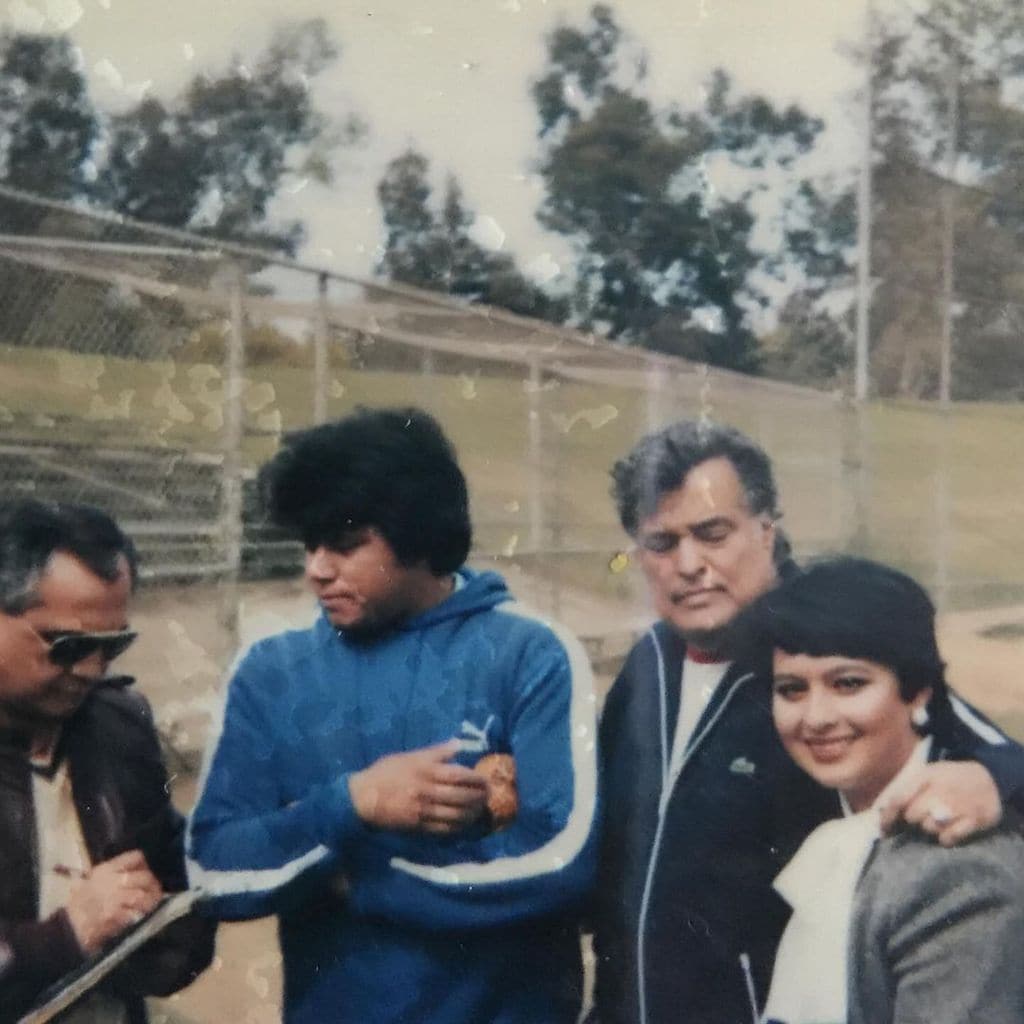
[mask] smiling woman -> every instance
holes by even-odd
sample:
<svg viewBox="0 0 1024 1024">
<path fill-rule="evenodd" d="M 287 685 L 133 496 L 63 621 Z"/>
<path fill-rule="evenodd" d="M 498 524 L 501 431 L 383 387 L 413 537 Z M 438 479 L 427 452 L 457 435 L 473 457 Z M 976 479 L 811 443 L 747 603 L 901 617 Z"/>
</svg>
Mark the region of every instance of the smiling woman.
<svg viewBox="0 0 1024 1024">
<path fill-rule="evenodd" d="M 899 679 L 891 669 L 875 662 L 842 656 L 816 657 L 777 650 L 774 657 L 774 687 L 773 716 L 779 734 L 792 758 L 821 784 L 839 790 L 855 812 L 867 810 L 911 756 L 917 743 L 912 721 L 922 713 L 932 691 L 927 688 L 918 690 L 909 701 L 902 696 Z"/>
<path fill-rule="evenodd" d="M 1024 936 L 1024 839 L 1009 830 L 998 830 L 951 849 L 914 830 L 881 839 L 879 810 L 925 761 L 946 758 L 956 727 L 934 631 L 934 609 L 926 593 L 913 580 L 892 569 L 865 560 L 844 558 L 821 561 L 764 597 L 750 611 L 749 622 L 760 639 L 774 650 L 773 717 L 783 745 L 797 764 L 822 785 L 840 791 L 847 817 L 823 824 L 810 835 L 774 884 L 794 910 L 780 945 L 764 1020 L 784 1024 L 885 1024 L 899 1020 L 1011 1022 L 1024 1019 L 1024 977 L 1013 960 Z M 927 812 L 936 825 L 949 823 L 954 812 L 936 801 Z"/>
</svg>

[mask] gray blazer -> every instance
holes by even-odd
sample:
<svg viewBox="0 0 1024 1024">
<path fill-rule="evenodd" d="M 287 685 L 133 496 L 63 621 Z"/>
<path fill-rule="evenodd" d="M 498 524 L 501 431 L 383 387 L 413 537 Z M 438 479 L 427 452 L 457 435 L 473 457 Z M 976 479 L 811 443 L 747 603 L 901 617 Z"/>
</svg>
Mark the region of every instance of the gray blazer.
<svg viewBox="0 0 1024 1024">
<path fill-rule="evenodd" d="M 908 832 L 879 842 L 858 884 L 851 927 L 848 1024 L 1021 1024 L 1024 1020 L 1024 837 L 1003 829 L 949 850 L 917 833 Z"/>
</svg>

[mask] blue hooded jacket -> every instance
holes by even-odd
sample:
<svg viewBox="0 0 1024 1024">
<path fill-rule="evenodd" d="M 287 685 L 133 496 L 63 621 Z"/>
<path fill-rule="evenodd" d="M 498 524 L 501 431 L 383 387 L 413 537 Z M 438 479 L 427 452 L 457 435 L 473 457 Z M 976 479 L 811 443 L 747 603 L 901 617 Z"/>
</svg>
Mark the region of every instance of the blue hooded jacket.
<svg viewBox="0 0 1024 1024">
<path fill-rule="evenodd" d="M 461 570 L 462 584 L 449 598 L 374 643 L 351 642 L 322 616 L 311 629 L 282 633 L 254 645 L 241 659 L 230 682 L 223 722 L 190 826 L 190 881 L 209 891 L 213 913 L 228 919 L 277 914 L 285 969 L 285 1020 L 292 1022 L 572 1022 L 579 1008 L 579 947 L 574 913 L 594 880 L 596 804 L 595 703 L 589 666 L 579 642 L 515 604 L 499 575 Z M 484 752 L 510 752 L 516 760 L 519 807 L 515 820 L 502 831 L 445 837 L 368 828 L 353 810 L 347 777 L 387 754 L 430 746 L 455 736 L 464 739 L 459 761 L 471 766 Z"/>
</svg>

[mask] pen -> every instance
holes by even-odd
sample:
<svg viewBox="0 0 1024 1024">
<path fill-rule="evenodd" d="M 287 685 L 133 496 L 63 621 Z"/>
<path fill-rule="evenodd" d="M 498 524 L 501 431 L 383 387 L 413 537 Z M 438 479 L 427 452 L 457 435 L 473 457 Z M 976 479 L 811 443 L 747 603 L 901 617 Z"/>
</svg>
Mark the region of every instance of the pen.
<svg viewBox="0 0 1024 1024">
<path fill-rule="evenodd" d="M 58 864 L 53 867 L 54 873 L 66 878 L 85 879 L 89 872 L 69 867 L 63 864 Z"/>
</svg>

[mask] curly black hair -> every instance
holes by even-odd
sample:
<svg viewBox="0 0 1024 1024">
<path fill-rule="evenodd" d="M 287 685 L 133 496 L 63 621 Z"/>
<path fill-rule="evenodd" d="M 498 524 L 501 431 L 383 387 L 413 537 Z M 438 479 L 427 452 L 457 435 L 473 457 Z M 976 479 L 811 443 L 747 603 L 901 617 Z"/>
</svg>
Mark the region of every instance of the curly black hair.
<svg viewBox="0 0 1024 1024">
<path fill-rule="evenodd" d="M 261 470 L 261 489 L 271 520 L 299 537 L 308 550 L 335 543 L 352 531 L 373 527 L 385 538 L 400 563 L 407 566 L 425 563 L 436 576 L 450 573 L 463 564 L 472 541 L 467 488 L 453 447 L 435 420 L 420 408 L 361 408 L 340 420 L 288 435 L 280 452 Z"/>
</svg>

